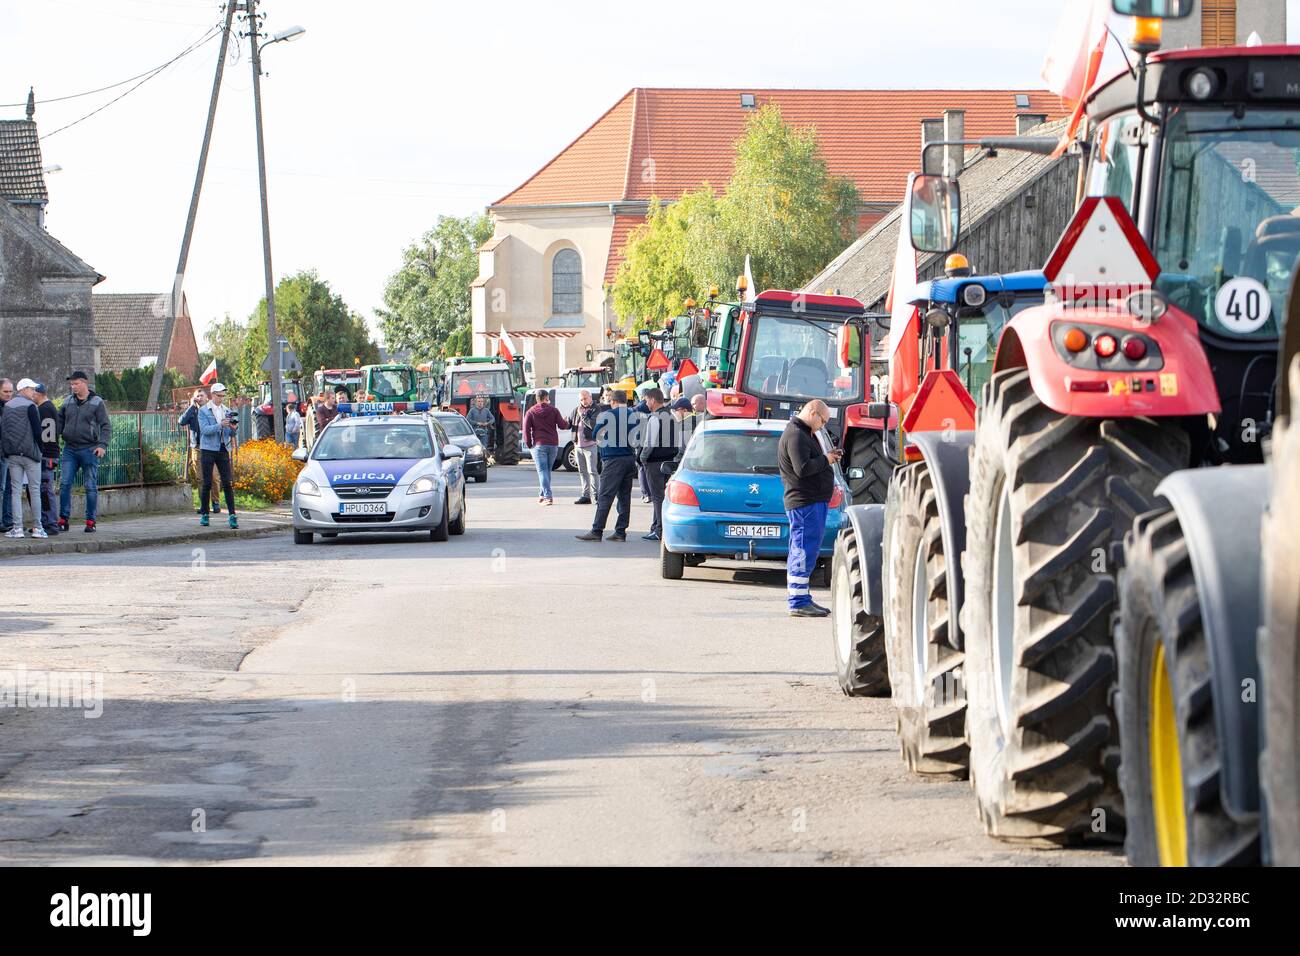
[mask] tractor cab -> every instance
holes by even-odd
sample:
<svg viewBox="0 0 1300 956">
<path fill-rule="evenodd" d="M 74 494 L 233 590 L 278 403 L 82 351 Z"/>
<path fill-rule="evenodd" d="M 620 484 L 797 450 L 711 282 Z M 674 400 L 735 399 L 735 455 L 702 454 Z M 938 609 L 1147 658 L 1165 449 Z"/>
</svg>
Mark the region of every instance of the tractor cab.
<svg viewBox="0 0 1300 956">
<path fill-rule="evenodd" d="M 363 381 L 361 368 L 343 369 L 329 369 L 321 368 L 313 374 L 311 394 L 318 396 L 342 389 L 346 395 L 346 401 L 354 401 Z"/>
<path fill-rule="evenodd" d="M 612 375 L 609 368 L 603 365 L 595 365 L 566 369 L 561 377 L 562 387 L 587 389 L 597 393 L 605 385 L 612 381 Z"/>
<path fill-rule="evenodd" d="M 418 388 L 415 367 L 404 364 L 376 364 L 363 366 L 360 370 L 362 380 L 361 390 L 367 401 L 376 402 L 412 402 L 416 400 Z"/>
<path fill-rule="evenodd" d="M 481 430 L 490 455 L 496 464 L 515 464 L 519 461 L 524 393 L 526 389 L 522 356 L 509 361 L 493 356 L 458 356 L 447 359 L 445 367 L 445 399 L 452 409 L 469 418 L 477 433 Z"/>
</svg>

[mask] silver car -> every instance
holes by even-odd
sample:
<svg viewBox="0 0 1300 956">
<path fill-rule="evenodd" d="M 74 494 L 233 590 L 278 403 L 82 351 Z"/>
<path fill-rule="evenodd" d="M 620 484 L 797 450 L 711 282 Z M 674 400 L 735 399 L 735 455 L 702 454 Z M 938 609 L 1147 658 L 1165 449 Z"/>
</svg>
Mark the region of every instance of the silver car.
<svg viewBox="0 0 1300 956">
<path fill-rule="evenodd" d="M 316 533 L 332 538 L 341 533 L 427 531 L 434 542 L 465 532 L 467 514 L 463 451 L 451 442 L 442 426 L 426 414 L 382 414 L 369 417 L 343 415 L 330 422 L 317 438 L 310 452 L 300 448 L 293 457 L 306 463 L 292 490 L 294 544 L 311 544 Z"/>
</svg>

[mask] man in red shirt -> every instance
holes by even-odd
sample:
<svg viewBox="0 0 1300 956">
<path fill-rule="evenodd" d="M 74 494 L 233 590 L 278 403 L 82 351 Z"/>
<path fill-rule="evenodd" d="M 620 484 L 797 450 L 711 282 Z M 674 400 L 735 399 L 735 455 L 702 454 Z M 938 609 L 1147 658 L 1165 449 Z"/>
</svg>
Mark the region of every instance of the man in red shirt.
<svg viewBox="0 0 1300 956">
<path fill-rule="evenodd" d="M 536 394 L 537 401 L 524 416 L 523 427 L 525 444 L 531 450 L 539 481 L 539 504 L 551 506 L 553 502 L 551 475 L 559 449 L 558 431 L 568 429 L 568 420 L 551 404 L 549 392 L 540 388 Z"/>
</svg>

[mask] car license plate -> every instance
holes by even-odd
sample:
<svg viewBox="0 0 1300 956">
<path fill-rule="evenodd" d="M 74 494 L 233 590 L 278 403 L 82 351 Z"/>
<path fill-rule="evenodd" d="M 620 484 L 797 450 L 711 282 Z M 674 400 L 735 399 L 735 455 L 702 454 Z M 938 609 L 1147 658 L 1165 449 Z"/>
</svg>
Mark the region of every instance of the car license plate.
<svg viewBox="0 0 1300 956">
<path fill-rule="evenodd" d="M 781 538 L 781 525 L 725 525 L 724 537 L 741 538 Z"/>
<path fill-rule="evenodd" d="M 384 515 L 388 512 L 386 502 L 379 502 L 352 502 L 340 503 L 340 515 Z"/>
</svg>

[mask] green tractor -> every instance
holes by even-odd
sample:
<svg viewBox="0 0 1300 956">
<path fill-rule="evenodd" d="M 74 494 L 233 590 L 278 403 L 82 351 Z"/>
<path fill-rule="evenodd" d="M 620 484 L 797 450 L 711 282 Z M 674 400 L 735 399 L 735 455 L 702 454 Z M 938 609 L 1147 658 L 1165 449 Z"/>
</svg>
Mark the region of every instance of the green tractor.
<svg viewBox="0 0 1300 956">
<path fill-rule="evenodd" d="M 361 395 L 365 396 L 365 400 L 380 402 L 413 402 L 417 400 L 418 385 L 416 368 L 407 364 L 391 363 L 366 365 L 361 367 Z"/>
</svg>

